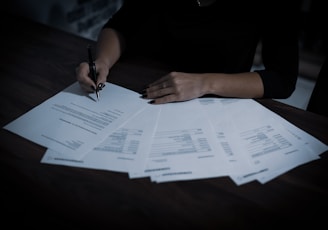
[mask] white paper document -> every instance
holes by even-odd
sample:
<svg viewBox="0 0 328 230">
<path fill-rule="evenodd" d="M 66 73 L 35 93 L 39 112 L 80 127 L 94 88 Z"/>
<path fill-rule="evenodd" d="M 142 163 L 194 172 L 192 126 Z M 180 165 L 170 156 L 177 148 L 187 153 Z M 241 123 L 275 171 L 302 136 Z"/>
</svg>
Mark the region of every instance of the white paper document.
<svg viewBox="0 0 328 230">
<path fill-rule="evenodd" d="M 158 105 L 149 104 L 147 100 L 141 98 L 138 93 L 110 83 L 106 83 L 106 87 L 100 92 L 100 98 L 98 102 L 94 94 L 85 94 L 76 82 L 8 124 L 3 128 L 48 148 L 40 163 L 106 170 L 125 173 L 132 179 L 147 177 L 154 182 L 160 183 L 174 181 L 200 179 L 229 176 L 236 185 L 240 185 L 253 181 L 257 181 L 263 184 L 303 164 L 320 159 L 320 154 L 328 150 L 328 146 L 317 139 L 266 108 L 252 99 L 200 98 L 188 101 Z"/>
<path fill-rule="evenodd" d="M 148 162 L 144 170 L 144 174 L 138 176 L 150 176 L 153 181 L 166 181 L 180 179 L 189 179 L 215 177 L 228 175 L 228 168 L 225 160 L 223 151 L 221 151 L 216 142 L 213 128 L 205 116 L 205 112 L 197 100 L 193 100 L 182 103 L 173 103 L 161 105 L 162 107 L 154 138 L 152 141 L 152 146 L 148 158 Z"/>
<path fill-rule="evenodd" d="M 152 143 L 148 140 L 152 140 L 154 133 L 160 109 L 159 107 L 148 105 L 141 111 L 136 114 L 118 129 L 112 133 L 101 143 L 79 160 L 70 159 L 49 149 L 46 152 L 41 161 L 42 163 L 55 164 L 78 167 L 98 169 L 129 173 L 133 174 L 141 169 L 145 167 L 146 160 Z"/>
<path fill-rule="evenodd" d="M 247 164 L 249 164 L 253 170 L 243 174 L 232 173 L 231 178 L 238 184 L 244 183 L 256 179 L 270 177 L 272 172 L 276 176 L 276 172 L 283 171 L 287 168 L 291 169 L 302 164 L 318 159 L 318 153 L 309 148 L 307 143 L 301 139 L 296 137 L 293 133 L 303 133 L 301 129 L 296 130 L 296 126 L 291 132 L 291 126 L 286 127 L 286 122 L 280 117 L 276 115 L 258 103 L 253 100 L 239 99 L 226 99 L 228 103 L 225 103 L 225 110 L 226 116 L 235 118 L 231 123 L 231 128 L 226 132 L 229 132 L 230 142 L 239 148 L 238 152 L 242 152 L 247 159 Z M 318 141 L 312 144 L 321 145 L 327 147 Z M 238 106 L 234 106 L 236 102 Z"/>
<path fill-rule="evenodd" d="M 47 148 L 51 149 L 72 159 L 80 159 L 106 138 L 108 134 L 114 131 L 131 116 L 144 107 L 146 104 L 145 100 L 140 99 L 137 93 L 119 86 L 108 83 L 106 85 L 100 93 L 101 98 L 98 102 L 94 94 L 85 94 L 77 82 L 57 94 L 34 108 L 22 116 L 5 126 L 4 128 Z"/>
</svg>

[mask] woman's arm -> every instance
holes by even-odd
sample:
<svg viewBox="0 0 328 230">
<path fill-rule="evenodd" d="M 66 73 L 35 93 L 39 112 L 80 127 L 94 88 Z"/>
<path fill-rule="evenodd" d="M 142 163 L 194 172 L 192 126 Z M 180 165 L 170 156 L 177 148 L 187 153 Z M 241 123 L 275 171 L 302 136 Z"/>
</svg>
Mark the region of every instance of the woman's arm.
<svg viewBox="0 0 328 230">
<path fill-rule="evenodd" d="M 261 98 L 263 95 L 263 86 L 262 81 L 258 73 L 254 72 L 232 74 L 214 73 L 206 73 L 202 74 L 192 73 L 172 72 L 153 83 L 144 91 L 143 98 L 154 100 L 150 103 L 157 104 L 167 103 L 177 101 L 184 101 L 200 97 L 207 94 L 212 94 L 224 97 L 249 98 Z"/>
<path fill-rule="evenodd" d="M 86 62 L 82 62 L 76 69 L 76 76 L 78 81 L 80 85 L 84 90 L 88 92 L 92 92 L 101 85 L 107 81 L 107 77 L 109 73 L 110 68 L 115 64 L 120 57 L 124 45 L 123 38 L 119 34 L 119 33 L 112 29 L 108 28 L 104 28 L 100 33 L 97 45 L 97 53 L 95 62 L 97 74 L 97 82 L 95 83 L 89 76 L 89 64 Z"/>
</svg>

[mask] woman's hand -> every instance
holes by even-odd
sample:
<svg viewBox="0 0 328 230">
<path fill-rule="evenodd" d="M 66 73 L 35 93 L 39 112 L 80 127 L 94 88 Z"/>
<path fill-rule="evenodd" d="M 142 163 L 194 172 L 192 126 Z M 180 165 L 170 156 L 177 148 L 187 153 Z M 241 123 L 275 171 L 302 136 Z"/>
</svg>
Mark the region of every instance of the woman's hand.
<svg viewBox="0 0 328 230">
<path fill-rule="evenodd" d="M 146 99 L 154 99 L 149 103 L 156 104 L 160 104 L 172 102 L 183 101 L 194 99 L 204 95 L 205 94 L 204 85 L 204 78 L 198 74 L 194 74 L 178 72 L 171 72 L 148 86 L 144 91 L 142 97 Z"/>
<path fill-rule="evenodd" d="M 76 69 L 76 77 L 82 89 L 89 93 L 94 92 L 97 88 L 100 90 L 104 87 L 109 73 L 109 68 L 107 64 L 106 66 L 106 63 L 99 61 L 96 60 L 95 65 L 96 65 L 97 77 L 97 82 L 95 83 L 89 75 L 90 75 L 89 64 L 88 62 L 82 62 Z"/>
</svg>

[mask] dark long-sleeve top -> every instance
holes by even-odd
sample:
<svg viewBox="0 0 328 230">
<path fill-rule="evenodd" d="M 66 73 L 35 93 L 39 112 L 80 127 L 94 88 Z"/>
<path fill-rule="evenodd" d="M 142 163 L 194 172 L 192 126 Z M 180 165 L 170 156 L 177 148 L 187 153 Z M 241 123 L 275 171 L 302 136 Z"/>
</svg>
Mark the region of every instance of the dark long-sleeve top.
<svg viewBox="0 0 328 230">
<path fill-rule="evenodd" d="M 104 26 L 112 28 L 121 33 L 126 42 L 126 52 L 141 55 L 149 55 L 171 63 L 175 71 L 213 73 L 233 73 L 248 72 L 252 69 L 254 57 L 258 44 L 261 44 L 261 57 L 264 68 L 256 71 L 260 74 L 264 87 L 264 98 L 287 98 L 293 93 L 298 75 L 299 56 L 298 43 L 298 19 L 299 5 L 286 1 L 240 1 L 234 0 L 224 1 L 218 0 L 206 7 L 199 7 L 196 0 L 125 0 L 122 6 L 108 21 Z"/>
</svg>

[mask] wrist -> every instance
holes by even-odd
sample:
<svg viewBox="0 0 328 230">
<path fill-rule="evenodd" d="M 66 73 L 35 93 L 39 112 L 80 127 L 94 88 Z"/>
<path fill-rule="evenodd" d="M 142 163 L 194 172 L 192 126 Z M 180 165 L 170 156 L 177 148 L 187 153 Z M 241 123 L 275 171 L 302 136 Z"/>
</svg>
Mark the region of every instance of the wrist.
<svg viewBox="0 0 328 230">
<path fill-rule="evenodd" d="M 221 89 L 220 90 L 220 85 L 219 80 L 220 82 L 220 76 L 219 78 L 218 74 L 207 73 L 202 76 L 204 80 L 203 81 L 203 85 L 202 90 L 204 95 L 207 94 L 213 94 L 220 95 Z"/>
<path fill-rule="evenodd" d="M 96 66 L 101 66 L 101 67 L 109 70 L 112 66 L 113 65 L 108 59 L 98 58 L 95 60 Z"/>
</svg>

